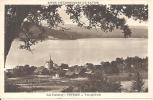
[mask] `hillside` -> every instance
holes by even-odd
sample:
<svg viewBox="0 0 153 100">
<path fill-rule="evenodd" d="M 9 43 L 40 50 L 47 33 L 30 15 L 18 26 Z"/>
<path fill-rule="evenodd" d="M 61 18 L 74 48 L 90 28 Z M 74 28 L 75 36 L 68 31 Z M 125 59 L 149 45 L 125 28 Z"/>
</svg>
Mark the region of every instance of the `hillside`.
<svg viewBox="0 0 153 100">
<path fill-rule="evenodd" d="M 111 32 L 104 32 L 100 29 L 94 29 L 94 28 L 89 30 L 89 29 L 82 28 L 74 25 L 66 25 L 62 26 L 64 29 L 61 28 L 57 29 L 49 29 L 48 27 L 44 27 L 45 33 L 46 36 L 50 39 L 72 39 L 87 38 L 124 38 L 123 34 L 121 30 L 117 29 Z M 139 26 L 132 26 L 130 27 L 132 31 L 132 37 L 130 38 L 148 38 L 148 32 L 147 27 Z M 38 33 L 38 30 L 36 29 L 34 30 L 33 28 L 34 32 L 32 33 Z M 19 36 L 19 37 L 23 37 L 21 33 Z M 69 29 L 66 29 L 67 28 Z"/>
</svg>

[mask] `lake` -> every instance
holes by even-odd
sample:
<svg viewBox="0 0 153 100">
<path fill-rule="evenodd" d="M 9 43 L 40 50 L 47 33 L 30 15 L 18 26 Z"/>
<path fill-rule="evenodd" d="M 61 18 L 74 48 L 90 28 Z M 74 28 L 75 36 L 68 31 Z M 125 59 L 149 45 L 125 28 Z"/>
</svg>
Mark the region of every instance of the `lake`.
<svg viewBox="0 0 153 100">
<path fill-rule="evenodd" d="M 20 49 L 19 50 L 19 46 L 22 42 L 15 40 L 13 42 L 7 58 L 6 64 L 6 68 L 11 68 L 16 66 L 17 65 L 23 65 L 27 64 L 31 65 L 40 66 L 45 65 L 47 60 L 49 60 L 49 56 L 51 56 L 52 60 L 59 65 L 62 63 L 67 63 L 65 64 L 73 65 L 77 64 L 79 65 L 83 65 L 87 63 L 100 64 L 101 61 L 107 61 L 114 60 L 118 57 L 121 57 L 126 58 L 127 56 L 134 57 L 132 56 L 147 57 L 148 40 L 149 39 L 141 38 L 95 38 L 90 38 L 86 39 L 68 40 L 48 40 L 41 42 L 37 43 L 36 45 L 32 46 L 32 53 L 26 50 Z"/>
</svg>

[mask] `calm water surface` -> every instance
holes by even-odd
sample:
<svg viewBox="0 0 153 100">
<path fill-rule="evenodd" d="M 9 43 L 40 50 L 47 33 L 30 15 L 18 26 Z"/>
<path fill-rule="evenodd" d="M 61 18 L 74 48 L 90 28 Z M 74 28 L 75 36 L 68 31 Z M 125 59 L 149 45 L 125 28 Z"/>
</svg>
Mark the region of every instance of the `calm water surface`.
<svg viewBox="0 0 153 100">
<path fill-rule="evenodd" d="M 133 56 L 146 57 L 147 55 L 147 50 L 148 40 L 143 38 L 134 38 L 130 39 L 118 38 L 90 38 L 92 39 L 88 39 L 68 40 L 48 40 L 41 42 L 40 42 L 32 47 L 32 53 L 26 50 L 19 49 L 19 45 L 22 43 L 17 40 L 15 40 L 12 45 L 11 49 L 8 55 L 6 63 L 7 68 L 13 67 L 17 65 L 24 65 L 26 64 L 38 66 L 45 65 L 46 61 L 48 60 L 50 55 L 51 55 L 53 61 L 58 64 L 65 63 L 72 65 L 79 64 L 79 65 L 83 65 L 88 62 L 96 64 L 98 64 L 102 61 L 108 61 L 113 60 L 117 57 L 122 57 Z"/>
</svg>

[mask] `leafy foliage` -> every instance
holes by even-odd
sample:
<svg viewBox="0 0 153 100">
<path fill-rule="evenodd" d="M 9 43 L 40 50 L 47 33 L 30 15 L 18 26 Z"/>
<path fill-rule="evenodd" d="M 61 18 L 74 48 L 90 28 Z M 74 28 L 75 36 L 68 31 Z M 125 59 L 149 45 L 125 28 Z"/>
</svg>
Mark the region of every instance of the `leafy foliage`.
<svg viewBox="0 0 153 100">
<path fill-rule="evenodd" d="M 73 78 L 84 78 L 85 80 L 78 83 L 70 84 L 71 82 L 67 81 L 70 87 L 66 89 L 63 90 L 63 92 L 122 92 L 120 80 L 121 81 L 132 81 L 132 92 L 145 92 L 149 91 L 147 89 L 145 90 L 144 84 L 144 80 L 143 79 L 147 78 L 147 75 L 145 74 L 147 70 L 148 64 L 148 58 L 130 57 L 125 58 L 127 59 L 120 58 L 116 58 L 116 60 L 115 61 L 107 62 L 101 62 L 101 65 L 95 65 L 91 63 L 87 63 L 86 65 L 82 66 L 77 65 L 73 66 L 69 66 L 68 64 L 62 64 L 58 66 L 56 63 L 53 68 L 51 70 L 48 68 L 43 67 L 45 66 L 38 67 L 26 65 L 24 66 L 16 66 L 15 68 L 6 70 L 5 75 L 5 87 L 6 91 L 25 91 L 20 89 L 22 88 L 15 84 L 13 84 L 14 80 L 11 84 L 8 80 L 8 78 L 15 77 L 20 77 L 20 79 L 24 78 L 28 79 L 28 77 L 33 80 L 31 81 L 37 83 L 40 81 L 36 81 L 33 76 L 37 77 L 37 75 L 47 75 L 47 81 L 43 79 L 43 83 L 48 81 L 48 76 L 53 77 L 51 76 L 55 76 L 58 74 L 60 78 L 64 79 Z M 70 71 L 70 74 L 65 74 Z"/>
<path fill-rule="evenodd" d="M 19 86 L 12 83 L 5 82 L 5 92 L 20 92 L 20 87 Z"/>
<path fill-rule="evenodd" d="M 86 5 L 82 6 L 78 5 L 67 5 L 67 7 L 66 14 L 67 12 L 69 16 L 70 14 L 70 19 L 74 20 L 72 21 L 78 23 L 78 26 L 83 26 L 83 24 L 85 23 L 81 22 L 81 17 L 84 16 L 89 20 L 89 24 L 87 28 L 89 29 L 93 27 L 99 27 L 104 31 L 111 31 L 115 28 L 119 28 L 122 29 L 124 28 L 126 23 L 125 19 L 120 16 L 127 16 L 129 18 L 134 18 L 135 20 L 146 21 L 148 18 L 148 6 L 146 5 Z"/>
<path fill-rule="evenodd" d="M 125 18 L 121 18 L 123 15 L 128 17 L 129 18 L 133 18 L 136 20 L 144 21 L 148 20 L 148 5 L 83 5 L 85 6 L 77 5 L 66 5 L 66 12 L 70 17 L 70 19 L 74 22 L 79 24 L 77 25 L 81 27 L 85 26 L 88 29 L 100 27 L 103 31 L 107 32 L 108 31 L 112 31 L 116 28 L 120 28 L 123 32 L 125 35 L 125 37 L 130 36 L 131 32 L 129 28 L 126 24 Z M 27 22 L 31 24 L 36 24 L 34 25 L 42 26 L 42 22 L 43 20 L 47 21 L 48 25 L 49 28 L 53 28 L 58 26 L 59 23 L 63 23 L 62 17 L 59 14 L 58 9 L 63 5 L 47 5 L 49 6 L 43 5 L 6 5 L 5 8 L 5 60 L 9 51 L 11 44 L 13 40 L 18 34 L 21 29 L 25 34 L 26 38 L 22 40 L 25 42 L 25 46 L 20 47 L 27 50 L 31 50 L 29 47 L 36 43 L 36 41 L 42 40 L 42 38 L 37 38 L 37 39 L 33 37 L 33 33 L 28 30 L 27 25 L 24 27 L 20 27 L 25 25 L 24 20 L 27 19 Z M 81 20 L 82 16 L 86 17 L 90 23 L 86 26 Z M 43 37 L 44 33 L 42 27 L 39 28 L 43 31 L 40 33 L 38 33 L 40 37 Z"/>
<path fill-rule="evenodd" d="M 134 20 L 147 21 L 148 19 L 148 5 L 111 5 L 112 11 L 116 11 L 115 10 L 120 12 L 117 13 L 122 13 L 129 18 L 134 18 Z"/>
<path fill-rule="evenodd" d="M 28 75 L 33 75 L 35 70 L 38 68 L 34 66 L 29 67 L 31 66 L 27 65 L 24 65 L 26 66 L 16 66 L 15 68 L 11 69 L 11 71 L 6 72 L 6 76 L 9 77 L 20 77 Z"/>
<path fill-rule="evenodd" d="M 102 72 L 99 71 L 97 72 L 89 77 L 88 81 L 87 81 L 82 84 L 80 84 L 76 86 L 71 86 L 63 91 L 64 92 L 120 92 L 121 90 L 120 86 L 121 87 L 120 83 L 115 82 L 111 82 L 110 80 L 106 78 Z"/>
<path fill-rule="evenodd" d="M 142 92 L 144 83 L 142 77 L 139 72 L 136 72 L 135 74 L 135 78 L 133 82 L 132 88 L 133 90 L 138 92 Z"/>
<path fill-rule="evenodd" d="M 69 66 L 68 64 L 61 63 L 63 64 L 59 65 L 55 64 L 51 69 L 47 68 L 46 68 L 43 66 L 40 67 L 36 66 L 25 65 L 23 66 L 16 66 L 16 67 L 12 69 L 8 69 L 6 72 L 6 76 L 9 77 L 19 77 L 28 75 L 32 75 L 36 74 L 41 75 L 52 75 L 59 74 L 60 77 L 66 77 L 66 73 L 68 72 L 72 73 L 72 75 L 73 77 L 73 74 L 77 74 L 77 77 L 87 77 L 89 73 L 90 74 L 97 74 L 99 71 L 106 74 L 117 74 L 126 72 L 131 73 L 135 73 L 135 69 L 136 70 L 140 72 L 147 72 L 148 70 L 148 58 L 140 58 L 136 56 L 137 57 L 127 57 L 126 59 L 120 58 L 116 58 L 116 60 L 109 62 L 101 62 L 101 65 L 95 65 L 91 63 L 87 63 L 86 65 L 82 66 L 77 65 L 73 66 Z"/>
</svg>

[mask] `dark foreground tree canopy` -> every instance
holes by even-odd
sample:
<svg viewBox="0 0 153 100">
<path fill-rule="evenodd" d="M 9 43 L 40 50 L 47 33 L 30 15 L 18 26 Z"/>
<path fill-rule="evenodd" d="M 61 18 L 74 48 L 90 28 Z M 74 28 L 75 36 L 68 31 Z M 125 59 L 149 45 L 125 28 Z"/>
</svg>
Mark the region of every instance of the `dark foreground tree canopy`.
<svg viewBox="0 0 153 100">
<path fill-rule="evenodd" d="M 23 40 L 25 43 L 25 47 L 21 47 L 30 50 L 30 46 L 39 40 L 42 40 L 44 34 L 41 21 L 42 22 L 44 20 L 48 22 L 49 28 L 53 28 L 58 26 L 59 23 L 64 23 L 64 21 L 60 15 L 58 11 L 58 9 L 63 5 L 51 5 L 47 6 L 43 5 L 6 5 L 5 8 L 5 60 L 11 46 L 12 41 L 18 36 L 19 31 L 23 31 L 23 32 L 26 36 L 27 37 Z M 143 21 L 147 21 L 148 19 L 148 5 L 86 5 L 82 6 L 78 5 L 65 5 L 66 9 L 66 13 L 70 16 L 70 18 L 73 22 L 78 24 L 79 27 L 85 26 L 88 29 L 95 28 L 102 28 L 100 29 L 106 32 L 108 31 L 112 31 L 115 29 L 119 29 L 123 30 L 125 37 L 129 35 L 130 37 L 131 32 L 127 24 L 125 18 L 120 16 L 125 16 L 129 18 L 133 18 L 135 20 Z M 33 33 L 28 31 L 29 24 L 28 23 L 34 24 L 39 26 L 42 31 L 35 36 L 33 36 Z M 85 25 L 85 23 L 81 21 L 81 16 L 83 16 L 87 18 L 89 22 L 86 26 Z M 27 19 L 27 23 L 24 22 L 25 18 Z"/>
</svg>

